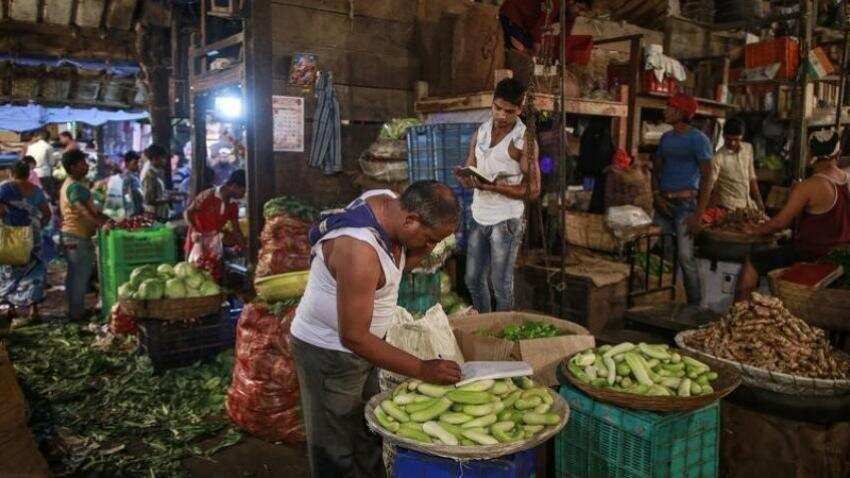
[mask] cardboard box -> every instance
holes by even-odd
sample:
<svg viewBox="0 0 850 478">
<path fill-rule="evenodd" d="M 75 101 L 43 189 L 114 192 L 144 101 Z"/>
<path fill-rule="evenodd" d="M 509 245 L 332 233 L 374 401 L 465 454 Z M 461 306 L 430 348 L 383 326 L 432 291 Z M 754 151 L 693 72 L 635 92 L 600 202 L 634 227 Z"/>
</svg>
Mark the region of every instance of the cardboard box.
<svg viewBox="0 0 850 478">
<path fill-rule="evenodd" d="M 505 312 L 462 317 L 452 317 L 449 322 L 466 361 L 501 361 L 520 360 L 528 362 L 534 370 L 534 381 L 549 386 L 557 385 L 556 370 L 561 361 L 576 352 L 595 347 L 595 339 L 586 328 L 574 323 L 549 316 L 522 312 Z M 484 330 L 497 332 L 507 325 L 514 324 L 521 324 L 526 321 L 537 321 L 551 324 L 570 334 L 556 337 L 513 342 L 493 337 L 477 335 L 477 331 Z"/>
</svg>

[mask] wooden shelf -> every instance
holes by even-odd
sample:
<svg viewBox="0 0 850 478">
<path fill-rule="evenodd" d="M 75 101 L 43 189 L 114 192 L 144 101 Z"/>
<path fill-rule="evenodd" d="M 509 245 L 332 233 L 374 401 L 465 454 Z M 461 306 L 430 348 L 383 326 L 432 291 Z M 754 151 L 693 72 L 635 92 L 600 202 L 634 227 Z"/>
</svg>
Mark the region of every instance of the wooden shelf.
<svg viewBox="0 0 850 478">
<path fill-rule="evenodd" d="M 238 63 L 225 69 L 217 70 L 211 70 L 203 74 L 192 77 L 190 81 L 190 91 L 194 94 L 201 94 L 220 87 L 241 84 L 244 80 L 244 63 Z"/>
<path fill-rule="evenodd" d="M 735 105 L 723 103 L 708 99 L 698 98 L 699 108 L 696 115 L 702 116 L 722 118 L 726 116 L 728 110 L 737 108 Z M 637 107 L 661 110 L 666 109 L 669 96 L 658 94 L 649 94 L 646 93 L 637 95 L 636 100 Z"/>
<path fill-rule="evenodd" d="M 485 109 L 490 109 L 493 97 L 493 92 L 480 92 L 471 94 L 451 97 L 443 97 L 425 98 L 416 102 L 413 110 L 418 114 L 424 114 Z M 628 116 L 628 105 L 623 102 L 575 98 L 567 98 L 565 106 L 566 111 L 571 114 L 575 114 L 624 118 Z M 538 111 L 555 111 L 559 100 L 556 96 L 551 94 L 538 93 L 531 96 Z"/>
</svg>

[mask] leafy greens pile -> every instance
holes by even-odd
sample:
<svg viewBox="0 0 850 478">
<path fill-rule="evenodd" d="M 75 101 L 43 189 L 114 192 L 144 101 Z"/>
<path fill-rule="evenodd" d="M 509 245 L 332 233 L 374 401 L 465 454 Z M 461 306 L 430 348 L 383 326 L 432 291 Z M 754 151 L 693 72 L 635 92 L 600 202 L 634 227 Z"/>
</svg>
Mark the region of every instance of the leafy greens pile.
<svg viewBox="0 0 850 478">
<path fill-rule="evenodd" d="M 56 473 L 102 474 L 106 476 L 183 476 L 179 460 L 194 455 L 208 457 L 217 451 L 240 441 L 242 435 L 229 423 L 224 406 L 233 364 L 232 350 L 223 351 L 212 362 L 174 370 L 155 377 L 149 358 L 114 346 L 103 349 L 95 346 L 96 335 L 75 324 L 61 326 L 46 324 L 14 330 L 9 334 L 10 354 L 31 409 L 30 424 L 38 440 L 48 452 L 47 457 Z"/>
<path fill-rule="evenodd" d="M 510 341 L 517 341 L 561 336 L 568 334 L 553 325 L 537 321 L 526 321 L 521 324 L 510 324 L 497 331 L 482 329 L 474 333 L 480 336 L 486 336 L 499 338 Z"/>
</svg>

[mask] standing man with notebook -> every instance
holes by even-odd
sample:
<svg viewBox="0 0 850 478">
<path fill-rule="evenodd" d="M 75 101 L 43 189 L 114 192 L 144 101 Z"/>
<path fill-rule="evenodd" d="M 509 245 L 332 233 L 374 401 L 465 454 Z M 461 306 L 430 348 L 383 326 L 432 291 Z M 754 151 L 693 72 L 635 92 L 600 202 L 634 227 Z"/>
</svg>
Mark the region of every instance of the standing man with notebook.
<svg viewBox="0 0 850 478">
<path fill-rule="evenodd" d="M 492 283 L 497 312 L 513 309 L 513 280 L 515 263 L 524 232 L 524 200 L 538 198 L 540 191 L 540 177 L 536 144 L 525 145 L 526 127 L 519 117 L 525 98 L 525 87 L 517 80 L 508 78 L 499 82 L 494 93 L 491 119 L 481 125 L 471 142 L 466 166 L 480 172 L 482 176 L 496 178 L 492 185 L 458 168 L 456 175 L 461 186 L 475 189 L 471 209 L 474 222 L 469 235 L 467 254 L 466 284 L 470 291 L 475 309 L 482 313 L 494 311 L 490 288 Z"/>
</svg>

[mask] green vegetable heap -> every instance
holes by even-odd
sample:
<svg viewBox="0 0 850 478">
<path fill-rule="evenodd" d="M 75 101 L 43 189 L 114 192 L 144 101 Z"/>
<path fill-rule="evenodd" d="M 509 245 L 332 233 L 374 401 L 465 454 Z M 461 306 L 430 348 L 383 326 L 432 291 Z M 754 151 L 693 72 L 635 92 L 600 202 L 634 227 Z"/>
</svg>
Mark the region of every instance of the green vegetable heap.
<svg viewBox="0 0 850 478">
<path fill-rule="evenodd" d="M 287 214 L 298 218 L 306 222 L 312 222 L 319 216 L 319 210 L 309 205 L 294 199 L 283 196 L 268 200 L 263 206 L 264 217 L 267 219 L 280 214 Z"/>
<path fill-rule="evenodd" d="M 202 297 L 220 294 L 220 289 L 208 271 L 199 269 L 187 262 L 181 262 L 172 267 L 170 264 L 148 265 L 135 268 L 130 275 L 130 280 L 118 288 L 118 298 L 123 299 L 154 300 Z"/>
<path fill-rule="evenodd" d="M 7 336 L 14 365 L 31 410 L 30 425 L 56 476 L 118 476 L 177 477 L 190 475 L 181 465 L 181 460 L 191 456 L 208 458 L 222 448 L 238 443 L 242 435 L 227 419 L 225 401 L 233 367 L 233 351 L 223 351 L 214 361 L 155 375 L 148 357 L 129 351 L 129 344 L 122 341 L 107 347 L 99 346 L 97 336 L 77 324 L 60 325 L 51 323 L 15 329 Z"/>
<path fill-rule="evenodd" d="M 570 373 L 579 380 L 596 388 L 605 388 L 620 392 L 650 396 L 675 396 L 684 397 L 710 394 L 714 392 L 710 382 L 718 378 L 717 373 L 711 371 L 709 366 L 699 361 L 671 350 L 667 345 L 650 345 L 643 343 L 636 345 L 626 342 L 615 346 L 607 345 L 575 355 L 567 363 Z"/>
<path fill-rule="evenodd" d="M 391 399 L 384 400 L 374 411 L 375 417 L 384 429 L 400 437 L 428 444 L 440 444 L 452 446 L 473 446 L 520 442 L 530 439 L 548 427 L 559 425 L 562 417 L 550 411 L 554 400 L 552 392 L 543 387 L 537 387 L 527 376 L 515 379 L 495 380 L 490 379 L 473 382 L 460 387 L 435 385 L 413 380 L 401 384 L 392 392 Z"/>
</svg>

